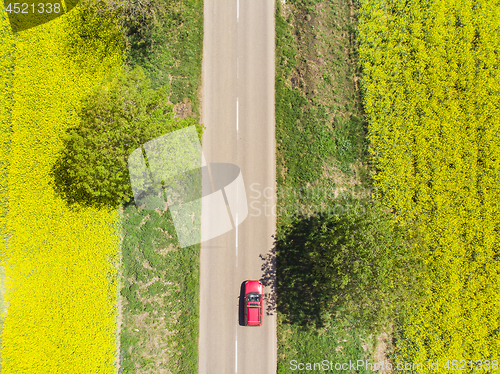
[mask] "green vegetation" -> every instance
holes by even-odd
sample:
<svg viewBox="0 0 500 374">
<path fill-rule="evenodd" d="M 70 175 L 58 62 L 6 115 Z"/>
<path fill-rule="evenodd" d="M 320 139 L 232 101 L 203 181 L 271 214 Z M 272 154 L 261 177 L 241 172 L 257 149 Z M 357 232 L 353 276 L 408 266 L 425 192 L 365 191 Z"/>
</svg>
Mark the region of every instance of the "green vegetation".
<svg viewBox="0 0 500 374">
<path fill-rule="evenodd" d="M 301 281 L 290 275 L 294 270 L 290 263 L 301 263 L 292 253 L 285 259 L 285 247 L 295 248 L 295 254 L 301 250 L 298 246 L 287 245 L 298 219 L 295 215 L 303 215 L 302 223 L 309 216 L 316 214 L 316 208 L 332 202 L 336 198 L 322 193 L 346 186 L 349 175 L 344 176 L 340 168 L 350 175 L 349 162 L 354 155 L 365 154 L 361 126 L 350 126 L 351 115 L 344 113 L 339 103 L 352 95 L 352 81 L 343 87 L 338 80 L 348 80 L 350 65 L 341 60 L 342 70 L 338 69 L 331 59 L 327 66 L 319 65 L 319 54 L 324 53 L 329 56 L 335 52 L 341 52 L 343 58 L 344 47 L 351 48 L 348 38 L 335 39 L 335 44 L 328 45 L 332 40 L 332 25 L 323 25 L 322 32 L 328 32 L 330 37 L 318 35 L 320 28 L 313 29 L 313 25 L 319 25 L 318 18 L 345 23 L 341 20 L 354 21 L 345 16 L 346 7 L 327 2 L 288 1 L 283 6 L 276 1 L 276 112 L 277 164 L 278 186 L 286 191 L 307 190 L 314 188 L 321 193 L 301 194 L 289 193 L 278 195 L 278 206 L 293 207 L 293 212 L 287 210 L 278 214 L 277 232 L 278 328 L 278 374 L 289 372 L 289 360 L 296 359 L 303 362 L 320 362 L 325 359 L 341 362 L 369 358 L 369 353 L 363 349 L 362 339 L 369 335 L 365 328 L 353 328 L 349 323 L 330 316 L 312 299 L 316 293 L 306 295 L 312 303 L 303 305 L 307 310 L 290 310 L 295 291 L 302 286 Z M 344 132 L 343 148 L 336 146 L 335 131 Z M 334 100 L 328 99 L 334 89 L 333 85 L 340 86 Z M 301 280 L 314 285 L 315 278 Z M 334 16 L 335 9 L 343 11 L 338 16 Z M 287 286 L 283 285 L 286 280 L 293 281 Z M 325 87 L 320 86 L 325 75 Z M 321 6 L 323 11 L 316 10 Z"/>
<path fill-rule="evenodd" d="M 276 244 L 279 299 L 280 310 L 292 324 L 323 326 L 332 318 L 347 317 L 353 326 L 360 328 L 364 326 L 382 327 L 391 322 L 391 317 L 405 304 L 408 297 L 417 299 L 422 288 L 418 286 L 418 275 L 423 273 L 423 265 L 411 250 L 406 231 L 391 221 L 390 216 L 376 201 L 367 202 L 354 200 L 351 210 L 343 214 L 324 214 L 313 216 L 296 216 L 289 227 L 284 228 Z M 410 283 L 408 274 L 413 278 Z"/>
<path fill-rule="evenodd" d="M 54 172 L 56 188 L 72 204 L 77 202 L 81 205 L 117 208 L 122 201 L 128 202 L 132 197 L 132 188 L 130 182 L 128 168 L 128 158 L 133 151 L 145 143 L 161 135 L 197 123 L 194 119 L 181 120 L 173 115 L 173 105 L 168 103 L 168 87 L 155 90 L 150 88 L 150 81 L 146 77 L 141 67 L 137 66 L 132 70 L 128 70 L 117 77 L 112 75 L 91 95 L 84 100 L 79 116 L 80 126 L 68 128 L 64 140 L 65 148 Z"/>
<path fill-rule="evenodd" d="M 277 248 L 279 372 L 287 372 L 289 359 L 320 362 L 341 337 L 341 331 L 349 331 L 351 337 L 342 348 L 353 360 L 365 355 L 378 362 L 388 358 L 394 363 L 440 361 L 440 369 L 452 369 L 452 360 L 483 360 L 483 371 L 494 370 L 499 350 L 498 245 L 498 135 L 498 31 L 500 23 L 498 4 L 483 1 L 445 2 L 362 1 L 345 5 L 335 1 L 288 0 L 284 5 L 277 1 L 276 28 L 277 37 L 276 116 L 278 151 L 278 185 L 289 193 L 279 196 L 278 205 L 294 209 L 282 211 L 278 218 Z M 356 230 L 357 215 L 351 212 L 359 203 L 366 206 L 364 230 Z M 377 347 L 375 336 L 385 330 L 393 339 L 384 349 Z M 373 336 L 362 352 L 356 344 Z M 385 275 L 365 265 L 373 262 Z M 418 290 L 416 297 L 407 296 L 410 290 Z M 424 364 L 424 372 L 432 371 Z"/>
<path fill-rule="evenodd" d="M 302 362 L 321 363 L 324 359 L 336 363 L 348 363 L 354 359 L 365 360 L 369 359 L 365 349 L 373 351 L 374 341 L 371 336 L 363 339 L 358 331 L 346 328 L 340 324 L 335 323 L 333 318 L 329 324 L 320 329 L 313 329 L 309 327 L 302 327 L 296 324 L 289 324 L 282 314 L 278 314 L 277 320 L 278 326 L 278 365 L 277 374 L 296 372 L 301 373 L 315 372 L 304 370 L 292 370 L 291 360 L 296 360 Z M 373 371 L 360 367 L 355 373 L 367 374 Z M 324 371 L 327 372 L 346 372 L 341 370 L 336 371 Z"/>
<path fill-rule="evenodd" d="M 140 145 L 160 135 L 195 124 L 201 139 L 203 125 L 199 125 L 199 108 L 198 89 L 201 83 L 201 67 L 203 28 L 203 0 L 151 0 L 140 2 L 125 0 L 83 0 L 82 5 L 89 20 L 115 20 L 124 41 L 123 45 L 126 51 L 124 74 L 112 74 L 87 102 L 81 116 L 88 119 L 87 126 L 73 131 L 67 139 L 68 149 L 60 164 L 67 173 L 60 173 L 59 184 L 63 188 L 65 180 L 72 179 L 74 188 L 66 193 L 75 201 L 86 201 L 94 205 L 115 205 L 118 200 L 125 203 L 121 214 L 122 240 L 120 339 L 120 365 L 123 373 L 157 373 L 164 370 L 174 373 L 194 373 L 197 369 L 199 290 L 199 245 L 180 249 L 169 211 L 148 211 L 134 205 L 134 201 L 127 202 L 131 192 L 126 165 L 129 154 Z M 107 151 L 88 165 L 78 164 L 78 159 L 85 155 L 91 156 L 96 148 Z M 83 29 L 78 32 L 80 43 L 91 43 Z M 91 180 L 99 182 L 99 189 L 89 188 Z M 85 175 L 87 180 L 81 179 L 80 175 Z"/>
<path fill-rule="evenodd" d="M 423 263 L 417 259 L 415 251 L 417 238 L 409 238 L 393 219 L 391 212 L 372 199 L 372 167 L 368 150 L 367 123 L 358 82 L 362 70 L 357 60 L 358 50 L 356 8 L 354 2 L 291 0 L 283 4 L 276 2 L 276 127 L 277 149 L 278 211 L 276 248 L 278 309 L 278 373 L 288 372 L 291 359 L 306 362 L 320 362 L 325 359 L 337 362 L 364 360 L 374 363 L 386 360 L 391 347 L 384 347 L 380 340 L 389 331 L 394 315 L 412 290 L 410 284 L 418 284 L 417 274 Z M 369 372 L 363 367 L 359 372 Z"/>
<path fill-rule="evenodd" d="M 85 11 L 83 15 L 102 29 L 106 27 L 119 31 L 124 37 L 124 46 L 127 52 L 126 59 L 126 64 L 131 67 L 138 65 L 142 67 L 151 81 L 153 90 L 168 84 L 172 89 L 169 96 L 170 102 L 176 106 L 177 112 L 182 118 L 187 117 L 199 118 L 199 105 L 198 92 L 201 82 L 201 69 L 203 30 L 203 0 L 150 0 L 138 2 L 129 0 L 82 0 L 81 4 Z M 81 38 L 78 42 L 91 43 L 85 30 L 85 25 L 78 30 Z M 112 43 L 122 42 L 117 37 Z"/>
<path fill-rule="evenodd" d="M 122 227 L 124 235 L 122 245 L 122 285 L 121 292 L 123 303 L 123 317 L 121 333 L 121 345 L 122 373 L 157 373 L 167 368 L 173 373 L 192 373 L 197 372 L 199 276 L 199 245 L 180 249 L 171 216 L 169 211 L 148 211 L 137 208 L 131 203 L 122 212 Z"/>
<path fill-rule="evenodd" d="M 122 247 L 120 290 L 121 297 L 120 316 L 120 360 L 121 373 L 157 373 L 167 370 L 173 373 L 193 373 L 197 371 L 198 351 L 199 274 L 199 245 L 180 249 L 170 213 L 161 210 L 147 211 L 135 206 L 132 201 L 124 205 L 121 213 Z M 124 97 L 136 97 L 143 105 L 144 121 L 132 122 L 136 129 L 142 128 L 144 132 L 131 140 L 128 148 L 132 150 L 134 141 L 146 141 L 157 136 L 158 130 L 164 133 L 196 124 L 201 139 L 202 126 L 199 122 L 199 109 L 198 88 L 201 83 L 201 65 L 203 26 L 203 0 L 168 1 L 154 0 L 141 2 L 123 1 L 118 2 L 87 0 L 87 4 L 95 13 L 113 18 L 116 14 L 121 32 L 124 36 L 126 53 L 125 71 L 132 71 L 137 67 L 146 74 L 137 79 L 143 83 L 143 90 L 131 86 L 134 73 L 124 80 L 122 85 L 117 85 L 117 96 L 128 87 L 130 91 Z M 161 113 L 160 106 L 150 118 L 148 103 L 162 102 L 165 112 Z M 114 105 L 119 117 L 127 112 Z M 129 187 L 123 184 L 120 190 L 125 195 Z M 125 172 L 115 180 L 126 178 Z"/>
<path fill-rule="evenodd" d="M 175 105 L 180 116 L 198 118 L 199 114 L 199 107 L 198 90 L 201 84 L 201 72 L 203 29 L 203 0 L 171 0 L 167 1 L 155 0 L 150 0 L 150 9 L 158 9 L 157 14 L 143 19 L 137 16 L 135 23 L 126 23 L 123 28 L 127 38 L 128 57 L 127 63 L 131 65 L 139 64 L 144 68 L 152 82 L 153 89 L 166 83 L 171 86 L 170 101 Z M 149 7 L 145 2 L 144 9 Z"/>
<path fill-rule="evenodd" d="M 334 166 L 347 176 L 353 175 L 351 165 L 357 161 L 365 161 L 368 154 L 367 147 L 368 143 L 365 137 L 366 125 L 361 107 L 361 99 L 356 88 L 356 74 L 360 72 L 351 59 L 356 47 L 353 38 L 352 24 L 356 21 L 349 16 L 349 6 L 340 2 L 328 1 L 287 1 L 285 6 L 277 5 L 276 26 L 276 120 L 277 126 L 276 133 L 278 150 L 286 164 L 279 162 L 277 172 L 279 184 L 290 186 L 304 186 L 322 179 L 326 164 Z M 359 168 L 359 177 L 365 182 L 368 178 L 366 168 Z M 343 33 L 337 33 L 337 28 L 341 28 Z"/>
</svg>

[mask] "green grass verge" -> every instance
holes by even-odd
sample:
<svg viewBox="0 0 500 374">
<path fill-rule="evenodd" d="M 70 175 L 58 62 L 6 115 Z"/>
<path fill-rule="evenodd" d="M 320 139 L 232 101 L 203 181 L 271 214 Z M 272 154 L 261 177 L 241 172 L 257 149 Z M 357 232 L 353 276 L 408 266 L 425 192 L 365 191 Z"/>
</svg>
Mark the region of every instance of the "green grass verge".
<svg viewBox="0 0 500 374">
<path fill-rule="evenodd" d="M 295 372 L 300 373 L 306 373 L 312 371 L 305 366 L 303 370 L 299 370 L 298 363 L 311 364 L 314 369 L 314 363 L 324 365 L 326 361 L 330 369 L 333 362 L 333 370 L 328 373 L 353 372 L 348 370 L 335 370 L 335 364 L 349 364 L 358 360 L 362 360 L 366 361 L 371 360 L 366 353 L 364 349 L 373 350 L 374 341 L 371 336 L 363 340 L 363 333 L 358 330 L 352 330 L 348 331 L 343 325 L 332 320 L 330 325 L 319 329 L 304 327 L 294 324 L 288 324 L 281 313 L 278 313 L 278 364 L 277 373 L 279 374 Z M 354 372 L 359 373 L 367 373 L 372 372 L 364 367 L 360 367 Z"/>
<path fill-rule="evenodd" d="M 123 210 L 122 277 L 121 295 L 123 302 L 123 320 L 121 333 L 122 373 L 155 373 L 168 369 L 173 373 L 194 373 L 197 369 L 198 346 L 199 274 L 199 245 L 179 249 L 177 237 L 169 211 L 163 212 L 140 210 L 132 204 Z"/>
</svg>

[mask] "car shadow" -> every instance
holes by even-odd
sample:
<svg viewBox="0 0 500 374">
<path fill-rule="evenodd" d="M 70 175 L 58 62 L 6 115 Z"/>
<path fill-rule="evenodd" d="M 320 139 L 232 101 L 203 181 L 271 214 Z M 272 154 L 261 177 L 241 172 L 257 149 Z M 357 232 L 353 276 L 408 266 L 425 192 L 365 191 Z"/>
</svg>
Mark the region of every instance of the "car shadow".
<svg viewBox="0 0 500 374">
<path fill-rule="evenodd" d="M 247 281 L 243 281 L 240 287 L 239 302 L 239 306 L 238 304 L 239 310 L 238 317 L 240 327 L 241 326 L 245 326 L 244 315 L 244 301 L 245 293 L 244 295 L 245 289 L 245 282 Z"/>
</svg>

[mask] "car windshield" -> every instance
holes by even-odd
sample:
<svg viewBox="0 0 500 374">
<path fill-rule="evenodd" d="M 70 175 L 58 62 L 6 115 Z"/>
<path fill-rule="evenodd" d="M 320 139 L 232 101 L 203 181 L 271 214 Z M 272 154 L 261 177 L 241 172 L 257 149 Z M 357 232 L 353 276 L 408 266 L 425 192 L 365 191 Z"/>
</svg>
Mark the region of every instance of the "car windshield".
<svg viewBox="0 0 500 374">
<path fill-rule="evenodd" d="M 256 301 L 256 302 L 260 301 L 260 294 L 256 293 L 249 293 L 247 296 L 248 301 Z"/>
</svg>

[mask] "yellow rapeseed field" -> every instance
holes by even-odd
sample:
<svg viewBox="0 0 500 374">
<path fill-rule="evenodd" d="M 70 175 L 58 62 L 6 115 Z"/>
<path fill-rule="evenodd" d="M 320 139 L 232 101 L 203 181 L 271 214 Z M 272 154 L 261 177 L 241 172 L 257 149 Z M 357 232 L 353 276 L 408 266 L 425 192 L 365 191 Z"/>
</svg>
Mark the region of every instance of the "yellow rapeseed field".
<svg viewBox="0 0 500 374">
<path fill-rule="evenodd" d="M 397 356 L 400 363 L 424 364 L 420 372 L 454 372 L 455 367 L 466 371 L 491 372 L 500 364 L 500 188 L 500 64 L 500 6 L 497 2 L 476 0 L 438 0 L 416 1 L 360 0 L 360 58 L 364 71 L 363 87 L 369 123 L 370 150 L 377 171 L 375 178 L 379 196 L 389 206 L 395 209 L 398 219 L 409 227 L 419 227 L 424 236 L 420 251 L 433 270 L 428 276 L 428 299 L 425 305 L 409 305 L 404 321 L 399 328 L 402 334 L 397 347 Z M 428 361 L 439 364 L 438 371 L 429 370 Z"/>
<path fill-rule="evenodd" d="M 1 356 L 3 374 L 82 373 L 115 373 L 117 298 L 116 267 L 119 246 L 118 225 L 118 212 L 99 211 L 90 209 L 72 210 L 67 207 L 64 198 L 55 194 L 50 173 L 62 145 L 61 136 L 66 127 L 78 124 L 77 112 L 81 99 L 95 88 L 110 69 L 122 66 L 124 57 L 121 44 L 113 43 L 99 47 L 107 38 L 92 39 L 92 29 L 87 30 L 87 39 L 76 39 L 82 20 L 78 6 L 65 16 L 13 36 L 8 26 L 4 10 L 0 8 L 1 21 L 0 62 L 0 120 L 2 135 L 0 158 L 2 198 L 8 196 L 8 214 L 2 218 L 2 237 L 10 235 L 1 257 L 5 266 L 8 310 L 4 325 Z M 6 132 L 11 126 L 12 132 L 9 137 Z M 10 142 L 10 153 L 5 152 Z M 14 70 L 8 70 L 13 62 Z"/>
</svg>

